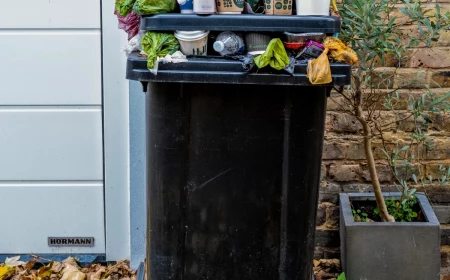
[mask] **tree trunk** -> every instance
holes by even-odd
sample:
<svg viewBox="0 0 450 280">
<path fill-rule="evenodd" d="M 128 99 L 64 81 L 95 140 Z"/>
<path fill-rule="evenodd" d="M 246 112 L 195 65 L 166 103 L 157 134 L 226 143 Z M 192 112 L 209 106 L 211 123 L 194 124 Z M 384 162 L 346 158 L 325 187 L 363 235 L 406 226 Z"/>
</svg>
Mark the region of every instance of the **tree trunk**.
<svg viewBox="0 0 450 280">
<path fill-rule="evenodd" d="M 363 128 L 364 146 L 366 158 L 369 170 L 377 205 L 378 206 L 381 218 L 385 222 L 395 222 L 394 217 L 389 214 L 382 192 L 381 187 L 377 173 L 376 166 L 374 158 L 372 149 L 371 134 L 371 130 L 366 120 L 364 119 L 361 107 L 359 105 L 356 110 L 357 118 L 361 124 Z"/>
</svg>

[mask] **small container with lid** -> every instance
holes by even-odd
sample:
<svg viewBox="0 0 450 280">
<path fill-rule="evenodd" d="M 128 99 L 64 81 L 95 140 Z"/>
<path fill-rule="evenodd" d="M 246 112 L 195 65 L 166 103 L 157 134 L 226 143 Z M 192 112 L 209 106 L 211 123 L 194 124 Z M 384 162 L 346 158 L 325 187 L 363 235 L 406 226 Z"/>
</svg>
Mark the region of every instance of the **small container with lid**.
<svg viewBox="0 0 450 280">
<path fill-rule="evenodd" d="M 206 56 L 207 54 L 207 47 L 208 37 L 209 31 L 175 31 L 174 36 L 179 40 L 181 52 L 185 55 L 189 55 Z"/>
</svg>

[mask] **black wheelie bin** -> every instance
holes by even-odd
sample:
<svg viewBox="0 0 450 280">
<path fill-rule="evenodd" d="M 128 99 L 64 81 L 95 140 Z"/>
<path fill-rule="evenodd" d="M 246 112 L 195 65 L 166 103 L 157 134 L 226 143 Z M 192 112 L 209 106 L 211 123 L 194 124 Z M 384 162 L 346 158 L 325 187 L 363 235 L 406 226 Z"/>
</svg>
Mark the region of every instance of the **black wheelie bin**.
<svg viewBox="0 0 450 280">
<path fill-rule="evenodd" d="M 293 76 L 282 72 L 245 73 L 240 61 L 211 56 L 199 57 L 188 57 L 188 63 L 160 64 L 157 75 L 150 73 L 147 68 L 146 59 L 132 53 L 128 59 L 127 79 L 142 81 L 146 92 L 147 150 L 147 280 L 183 279 L 252 280 L 308 280 L 312 279 L 315 227 L 327 98 L 333 86 L 343 86 L 350 83 L 350 66 L 343 64 L 331 64 L 333 83 L 313 87 L 306 77 L 306 65 L 296 65 Z M 141 29 L 157 31 L 189 30 L 279 32 L 320 32 L 330 34 L 339 32 L 340 22 L 338 18 L 326 17 L 227 15 L 198 16 L 194 15 L 166 14 L 142 18 Z"/>
</svg>

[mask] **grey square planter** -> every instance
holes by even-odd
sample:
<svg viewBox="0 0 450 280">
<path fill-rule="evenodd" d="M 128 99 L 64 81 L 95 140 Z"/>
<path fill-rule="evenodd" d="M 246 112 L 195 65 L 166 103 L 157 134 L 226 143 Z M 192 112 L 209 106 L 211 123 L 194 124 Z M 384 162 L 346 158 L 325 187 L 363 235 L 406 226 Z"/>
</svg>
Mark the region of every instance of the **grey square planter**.
<svg viewBox="0 0 450 280">
<path fill-rule="evenodd" d="M 373 222 L 374 223 L 355 222 L 352 214 L 351 201 L 358 201 L 375 200 L 374 193 L 341 193 L 340 198 L 340 218 L 341 256 L 342 266 L 348 280 L 440 280 L 440 225 L 425 194 L 416 194 L 427 222 L 401 223 Z M 385 193 L 384 197 L 400 197 L 400 193 Z"/>
</svg>

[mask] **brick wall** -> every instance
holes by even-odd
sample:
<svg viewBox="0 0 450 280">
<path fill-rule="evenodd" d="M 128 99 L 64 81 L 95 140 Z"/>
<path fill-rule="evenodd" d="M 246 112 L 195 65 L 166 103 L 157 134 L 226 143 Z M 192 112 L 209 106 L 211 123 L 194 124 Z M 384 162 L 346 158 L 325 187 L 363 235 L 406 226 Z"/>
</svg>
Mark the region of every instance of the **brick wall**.
<svg viewBox="0 0 450 280">
<path fill-rule="evenodd" d="M 367 168 L 360 131 L 361 127 L 357 120 L 339 111 L 339 95 L 335 92 L 329 100 L 328 107 L 322 169 L 322 184 L 320 190 L 320 199 L 317 218 L 316 247 L 315 259 L 339 259 L 339 219 L 338 196 L 339 192 L 366 192 L 371 191 L 370 177 Z M 385 71 L 386 75 L 390 75 L 392 87 L 396 87 L 421 73 L 417 81 L 404 90 L 400 91 L 401 97 L 409 94 L 420 95 L 423 91 L 424 85 L 429 85 L 437 95 L 442 95 L 450 91 L 450 29 L 442 32 L 440 40 L 434 43 L 432 49 L 421 46 L 409 50 L 410 59 L 396 71 L 390 67 L 395 66 L 399 62 L 391 60 L 379 71 Z M 439 116 L 429 132 L 432 142 L 432 151 L 423 151 L 421 161 L 416 167 L 419 174 L 424 175 L 432 174 L 435 179 L 439 173 L 438 165 L 450 166 L 450 115 Z M 450 186 L 440 187 L 436 185 L 429 185 L 424 188 L 419 186 L 419 190 L 426 191 L 433 205 L 435 211 L 441 223 L 442 241 L 441 259 L 442 273 L 444 279 L 450 279 Z M 385 191 L 397 191 L 390 171 L 386 164 L 379 139 L 374 139 L 374 153 L 381 182 Z M 407 122 L 396 123 L 398 116 L 385 110 L 382 115 L 385 123 L 392 123 L 390 132 L 386 134 L 391 143 L 406 139 L 413 128 L 412 124 Z M 450 11 L 450 0 L 432 1 L 421 0 L 427 8 L 433 9 L 436 2 L 440 4 L 441 12 Z M 405 36 L 414 36 L 417 32 L 417 26 L 404 26 Z M 398 105 L 398 109 L 407 112 L 407 102 Z"/>
</svg>

